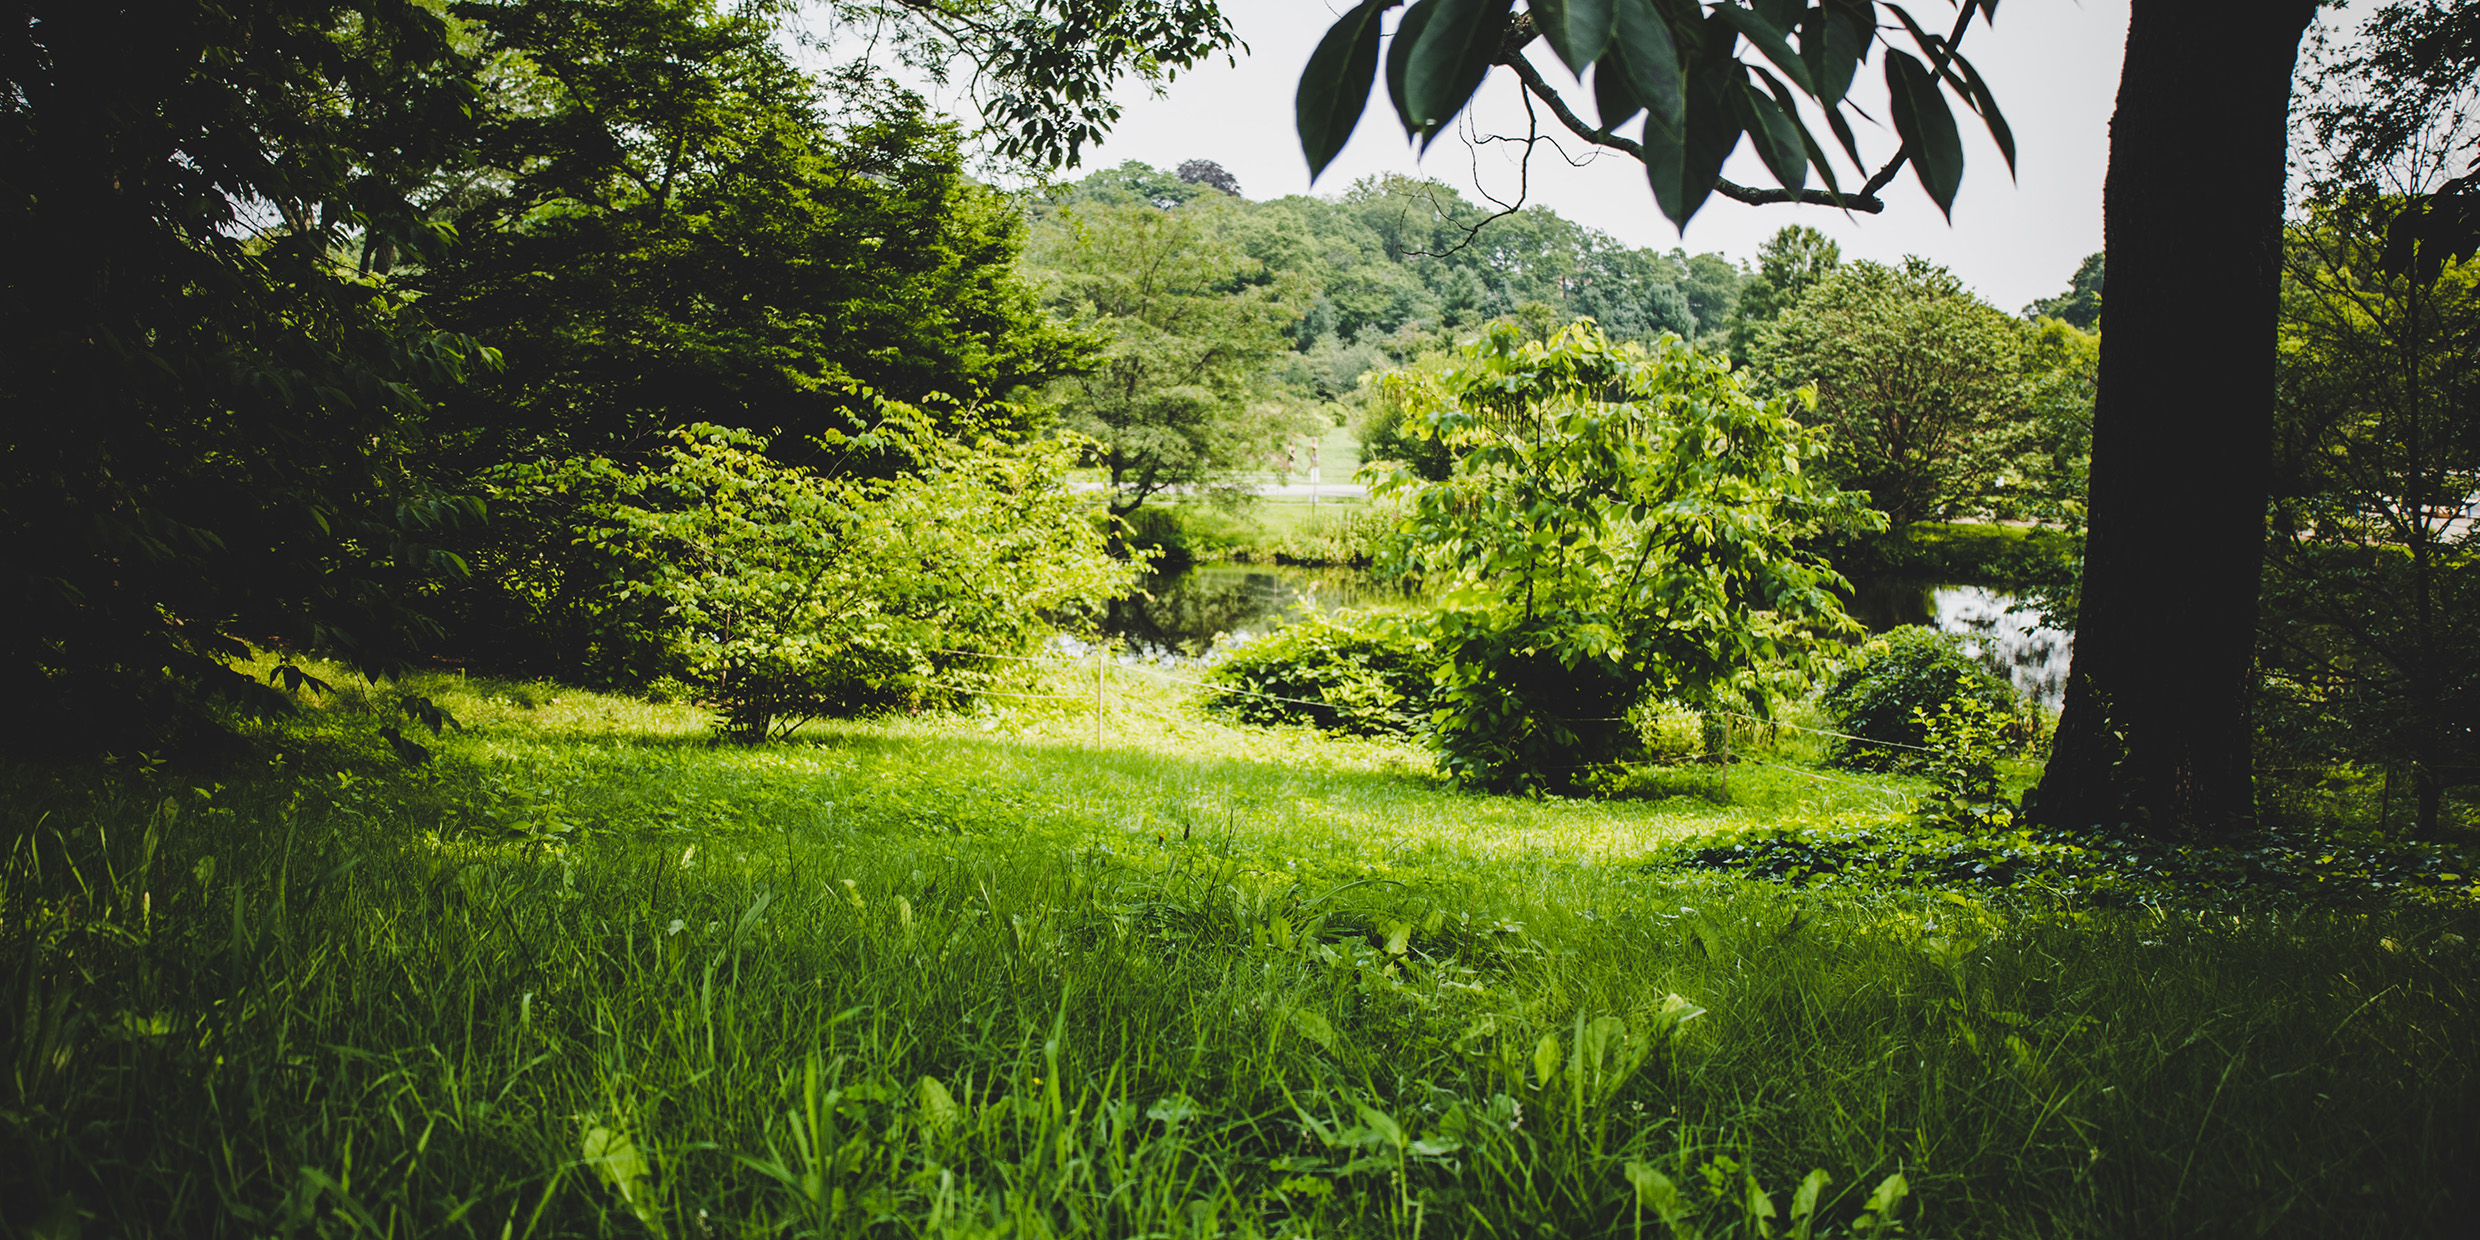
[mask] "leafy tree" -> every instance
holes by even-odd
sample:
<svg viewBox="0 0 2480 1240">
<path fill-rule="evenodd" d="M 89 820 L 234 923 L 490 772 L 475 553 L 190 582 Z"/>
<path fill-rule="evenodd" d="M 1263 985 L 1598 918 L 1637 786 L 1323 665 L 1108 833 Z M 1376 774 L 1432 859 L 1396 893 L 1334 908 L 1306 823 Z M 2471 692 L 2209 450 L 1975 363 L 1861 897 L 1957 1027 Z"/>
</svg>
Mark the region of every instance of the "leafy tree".
<svg viewBox="0 0 2480 1240">
<path fill-rule="evenodd" d="M 1730 319 L 1730 353 L 1735 364 L 1749 364 L 1760 328 L 1796 305 L 1807 290 L 1834 272 L 1841 262 L 1839 246 L 1815 230 L 1802 224 L 1784 227 L 1759 247 L 1756 273 L 1740 293 Z"/>
<path fill-rule="evenodd" d="M 501 343 L 509 366 L 441 407 L 431 468 L 478 481 L 499 519 L 458 544 L 477 572 L 438 598 L 462 656 L 495 668 L 611 685 L 642 684 L 659 662 L 644 598 L 622 592 L 611 562 L 579 545 L 576 533 L 619 475 L 664 446 L 675 427 L 698 422 L 769 432 L 781 451 L 805 456 L 815 435 L 874 421 L 880 393 L 940 411 L 1006 395 L 1068 367 L 1082 347 L 1048 317 L 1015 267 L 1024 231 L 1014 202 L 963 177 L 955 129 L 925 118 L 920 100 L 851 79 L 804 74 L 785 58 L 777 9 L 693 0 L 504 0 L 458 6 L 486 75 L 490 105 L 475 164 L 433 191 L 436 211 L 458 224 L 463 244 L 407 273 L 430 316 Z M 844 456 L 844 468 L 885 472 L 904 462 Z"/>
<path fill-rule="evenodd" d="M 2267 729 L 2292 757 L 2371 761 L 2408 771 L 2419 831 L 2437 831 L 2444 787 L 2480 778 L 2480 682 L 2480 545 L 2469 518 L 2480 487 L 2480 263 L 2443 263 L 2431 280 L 2384 269 L 2388 227 L 2405 208 L 2404 198 L 2336 190 L 2288 233 L 2285 257 L 2274 536 L 2269 543 L 2264 620 Z"/>
<path fill-rule="evenodd" d="M 1757 334 L 1754 364 L 1785 388 L 1814 384 L 1816 405 L 1808 420 L 1825 429 L 1831 449 L 1824 466 L 1839 484 L 1865 492 L 1898 532 L 1919 521 L 1977 505 L 1991 496 L 2022 437 L 2026 393 L 2021 371 L 2022 334 L 2019 323 L 1970 294 L 1950 272 L 1913 257 L 1898 269 L 1866 261 L 1839 268 L 1808 290 L 1797 304 Z"/>
<path fill-rule="evenodd" d="M 1587 321 L 1539 343 L 1503 326 L 1472 347 L 1415 416 L 1418 431 L 1454 445 L 1458 458 L 1448 479 L 1431 483 L 1409 466 L 1382 467 L 1376 491 L 1403 499 L 1414 554 L 1442 586 L 1434 647 L 1442 661 L 1435 735 L 1443 766 L 1460 780 L 1487 787 L 1568 786 L 1590 769 L 1633 752 L 1632 712 L 1654 698 L 1765 709 L 1767 667 L 1801 662 L 1816 634 L 1851 630 L 1834 591 L 1843 581 L 1797 540 L 1873 522 L 1857 496 L 1833 489 L 1811 468 L 1824 444 L 1792 415 L 1790 398 L 1754 401 L 1723 361 L 1669 338 L 1647 347 L 1614 343 Z"/>
<path fill-rule="evenodd" d="M 1175 173 L 1184 182 L 1210 187 L 1235 197 L 1243 197 L 1241 185 L 1235 176 L 1212 160 L 1192 159 L 1181 162 Z"/>
<path fill-rule="evenodd" d="M 1122 517 L 1172 488 L 1203 486 L 1226 472 L 1251 466 L 1317 421 L 1271 386 L 1269 368 L 1285 347 L 1284 330 L 1298 314 L 1303 291 L 1297 280 L 1268 279 L 1263 266 L 1232 243 L 1230 206 L 1224 201 L 1200 201 L 1170 212 L 1148 205 L 1096 204 L 1065 209 L 1046 227 L 1030 257 L 1047 279 L 1049 301 L 1076 329 L 1102 341 L 1097 356 L 1082 373 L 1060 381 L 1053 390 L 1064 426 L 1090 437 L 1107 475 L 1112 514 Z"/>
<path fill-rule="evenodd" d="M 764 438 L 711 425 L 683 429 L 661 466 L 629 477 L 593 537 L 598 546 L 626 562 L 630 589 L 662 604 L 665 635 L 686 678 L 717 709 L 719 730 L 737 741 L 763 741 L 821 716 L 957 697 L 954 685 L 988 680 L 991 665 L 980 655 L 1029 655 L 1052 630 L 1053 615 L 1093 610 L 1125 588 L 1130 569 L 1107 554 L 1092 502 L 1065 487 L 1071 445 L 1055 441 L 942 440 L 919 410 L 890 404 L 883 422 L 855 436 L 828 434 L 822 447 L 906 456 L 914 469 L 891 479 L 859 478 L 777 464 Z"/>
<path fill-rule="evenodd" d="M 2059 296 L 2037 300 L 2025 308 L 2024 317 L 2028 319 L 2054 318 L 2086 332 L 2097 330 L 2101 313 L 2105 254 L 2094 253 L 2083 260 L 2071 279 L 2068 289 Z"/>
<path fill-rule="evenodd" d="M 1076 354 L 1012 270 L 1023 234 L 1010 202 L 962 177 L 954 130 L 924 118 L 920 100 L 852 83 L 818 83 L 787 62 L 769 8 L 722 8 L 713 0 L 504 0 L 459 5 L 491 61 L 495 100 L 480 169 L 440 203 L 466 242 L 416 276 L 428 314 L 499 343 L 510 361 L 504 374 L 448 408 L 460 466 L 566 452 L 590 454 L 647 450 L 672 428 L 693 422 L 787 431 L 795 441 L 872 416 L 861 391 L 994 399 L 1062 370 Z M 840 101 L 844 118 L 830 125 L 825 109 Z"/>
<path fill-rule="evenodd" d="M 2427 282 L 2436 280 L 2444 263 L 2480 255 L 2480 130 L 2468 124 L 2475 106 L 2474 81 L 2480 81 L 2480 8 L 2453 0 L 2389 0 L 2362 22 L 2355 42 L 2339 49 L 2328 45 L 2322 32 L 2316 38 L 2319 92 L 2303 110 L 2307 128 L 2329 157 L 2317 171 L 2322 180 L 2369 192 L 2407 160 L 2431 165 L 2449 174 L 2433 182 L 2394 189 L 2405 198 L 2388 223 L 2384 268 Z"/>
<path fill-rule="evenodd" d="M 884 47 L 899 61 L 943 85 L 962 73 L 983 121 L 981 132 L 997 157 L 1030 169 L 1050 171 L 1079 165 L 1085 145 L 1099 141 L 1122 112 L 1117 83 L 1129 77 L 1157 89 L 1189 67 L 1240 46 L 1215 0 L 827 0 L 824 9 L 834 22 L 852 30 L 866 50 L 845 72 L 849 76 L 877 80 L 885 71 L 871 57 Z M 756 0 L 766 8 L 790 7 L 786 0 Z"/>
<path fill-rule="evenodd" d="M 212 6 L 22 5 L 0 45 L 0 239 L 10 256 L 0 287 L 0 590 L 10 600 L 0 638 L 0 679 L 12 747 L 150 746 L 201 722 L 199 692 L 275 705 L 224 663 L 261 645 L 328 652 L 373 675 L 399 669 L 431 625 L 406 604 L 410 582 L 459 567 L 437 544 L 441 530 L 478 515 L 470 501 L 424 484 L 408 462 L 434 397 L 491 357 L 470 339 L 425 329 L 394 282 L 353 265 L 355 251 L 436 255 L 449 237 L 406 193 L 468 143 L 477 83 L 438 16 L 411 0 L 238 0 Z"/>
<path fill-rule="evenodd" d="M 1119 205 L 1144 204 L 1168 211 L 1207 194 L 1210 187 L 1137 160 L 1127 160 L 1112 168 L 1095 171 L 1067 187 L 1059 200 L 1064 205 L 1095 204 Z"/>
</svg>

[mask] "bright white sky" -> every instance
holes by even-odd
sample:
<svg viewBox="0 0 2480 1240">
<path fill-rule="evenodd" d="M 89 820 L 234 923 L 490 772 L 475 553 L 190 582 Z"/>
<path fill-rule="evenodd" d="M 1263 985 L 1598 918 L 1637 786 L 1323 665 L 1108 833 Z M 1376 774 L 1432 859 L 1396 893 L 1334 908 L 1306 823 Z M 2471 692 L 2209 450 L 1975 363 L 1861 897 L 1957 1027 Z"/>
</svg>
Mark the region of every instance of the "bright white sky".
<svg viewBox="0 0 2480 1240">
<path fill-rule="evenodd" d="M 2003 161 L 1978 119 L 1957 109 L 1965 133 L 1967 169 L 1951 227 L 1906 169 L 1884 194 L 1889 208 L 1880 216 L 1850 215 L 1820 207 L 1746 206 L 1715 195 L 1692 220 L 1683 239 L 1658 212 L 1637 164 L 1614 152 L 1573 169 L 1544 143 L 1533 158 L 1529 200 L 1634 245 L 1752 258 L 1758 245 L 1786 224 L 1805 223 L 1835 238 L 1846 257 L 1892 261 L 1916 253 L 1948 266 L 1986 298 L 2008 312 L 2063 290 L 2083 257 L 2101 248 L 2101 200 L 2108 131 L 2127 26 L 2129 0 L 2015 0 L 2000 7 L 1996 26 L 1975 25 L 1962 48 L 1990 83 L 2017 139 L 2020 180 L 2010 181 Z M 1474 200 L 1474 180 L 1502 198 L 1512 197 L 1519 181 L 1509 145 L 1473 148 L 1443 135 L 1425 159 L 1416 160 L 1380 88 L 1351 143 L 1312 190 L 1293 126 L 1293 98 L 1299 72 L 1344 0 L 1236 0 L 1224 6 L 1250 50 L 1234 68 L 1220 63 L 1183 76 L 1159 99 L 1129 88 L 1122 121 L 1104 145 L 1087 156 L 1086 170 L 1135 159 L 1168 169 L 1188 158 L 1213 159 L 1237 176 L 1248 198 L 1340 193 L 1359 177 L 1390 171 L 1428 175 L 1455 185 Z M 1486 83 L 1476 110 L 1483 131 L 1522 135 L 1526 124 L 1516 81 L 1502 68 Z M 1872 115 L 1884 119 L 1881 53 L 1862 69 L 1853 95 Z M 1744 144 L 1724 174 L 1744 185 L 1772 186 L 1771 180 Z M 1864 154 L 1881 161 L 1897 145 L 1891 131 L 1854 121 Z M 1544 44 L 1529 53 L 1554 83 L 1574 84 Z M 1943 29 L 1954 10 L 1932 3 L 1916 7 L 1922 21 Z M 1588 117 L 1590 95 L 1571 95 Z M 1568 153 L 1582 157 L 1589 149 L 1569 140 Z M 1544 133 L 1558 131 L 1545 112 Z"/>
</svg>

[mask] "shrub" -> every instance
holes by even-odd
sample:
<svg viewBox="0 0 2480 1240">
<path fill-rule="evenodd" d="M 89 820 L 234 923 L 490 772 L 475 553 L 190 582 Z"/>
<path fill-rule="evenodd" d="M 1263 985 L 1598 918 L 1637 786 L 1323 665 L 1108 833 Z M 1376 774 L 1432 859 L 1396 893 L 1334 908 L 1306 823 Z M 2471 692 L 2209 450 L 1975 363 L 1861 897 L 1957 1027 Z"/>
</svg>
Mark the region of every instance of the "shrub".
<svg viewBox="0 0 2480 1240">
<path fill-rule="evenodd" d="M 1412 403 L 1403 393 L 1403 384 L 1378 384 L 1373 397 L 1353 423 L 1363 464 L 1384 461 L 1401 462 L 1423 479 L 1443 482 L 1453 471 L 1454 453 L 1446 441 L 1407 429 L 1406 419 Z"/>
<path fill-rule="evenodd" d="M 775 462 L 763 437 L 703 424 L 678 432 L 662 466 L 627 479 L 623 501 L 606 506 L 592 537 L 631 563 L 630 588 L 659 603 L 681 679 L 718 712 L 721 732 L 742 742 L 777 737 L 810 718 L 952 699 L 959 683 L 991 675 L 981 655 L 1024 655 L 1050 637 L 1056 617 L 1086 614 L 1125 589 L 1134 568 L 1107 555 L 1093 497 L 1076 495 L 1063 484 L 1072 448 L 1058 441 L 968 442 L 938 436 L 911 407 L 885 401 L 882 425 L 861 436 L 822 438 L 821 445 L 896 452 L 912 459 L 909 471 L 892 479 L 841 478 Z"/>
<path fill-rule="evenodd" d="M 1861 647 L 1857 660 L 1837 675 L 1821 703 L 1845 731 L 1866 740 L 1846 743 L 1831 761 L 1844 769 L 1867 771 L 1918 771 L 1931 756 L 1930 722 L 1955 701 L 1970 701 L 2012 721 L 2023 718 L 2023 703 L 2012 685 L 1967 648 L 1960 637 L 1923 626 L 1905 626 L 1871 639 Z"/>
<path fill-rule="evenodd" d="M 1402 515 L 1393 505 L 1382 503 L 1317 505 L 1304 520 L 1293 527 L 1263 540 L 1253 551 L 1265 555 L 1277 564 L 1383 566 L 1396 559 L 1397 527 Z"/>
<path fill-rule="evenodd" d="M 1827 487 L 1814 469 L 1824 442 L 1800 424 L 1789 400 L 1755 401 L 1727 364 L 1667 336 L 1649 348 L 1612 342 L 1589 320 L 1581 320 L 1540 343 L 1503 327 L 1462 353 L 1458 367 L 1438 381 L 1388 379 L 1386 387 L 1412 403 L 1406 430 L 1457 449 L 1447 479 L 1430 482 L 1409 465 L 1371 466 L 1374 494 L 1404 504 L 1412 560 L 1440 590 L 1435 629 L 1443 693 L 1434 734 L 1442 767 L 1462 783 L 1494 789 L 1574 787 L 1594 767 L 1642 752 L 1630 715 L 1646 699 L 1665 696 L 1700 709 L 1762 700 L 1771 676 L 1810 663 L 1820 635 L 1856 630 L 1833 592 L 1845 584 L 1802 540 L 1877 524 L 1855 495 Z"/>
<path fill-rule="evenodd" d="M 1245 692 L 1215 694 L 1208 708 L 1253 724 L 1300 723 L 1359 735 L 1409 737 L 1425 728 L 1433 704 L 1436 657 L 1414 619 L 1399 613 L 1342 611 L 1325 616 L 1314 616 L 1218 654 L 1205 679 L 1216 686 Z"/>
</svg>

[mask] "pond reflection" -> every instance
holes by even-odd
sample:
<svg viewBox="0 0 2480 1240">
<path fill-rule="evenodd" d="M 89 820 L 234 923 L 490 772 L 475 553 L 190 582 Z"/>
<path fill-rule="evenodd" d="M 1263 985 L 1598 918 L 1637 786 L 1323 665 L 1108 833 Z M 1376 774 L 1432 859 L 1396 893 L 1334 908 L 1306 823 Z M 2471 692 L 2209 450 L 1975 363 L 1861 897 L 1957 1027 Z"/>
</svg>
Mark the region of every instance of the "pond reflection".
<svg viewBox="0 0 2480 1240">
<path fill-rule="evenodd" d="M 1856 582 L 1850 613 L 1874 632 L 1915 623 L 1962 635 L 2009 675 L 2020 691 L 2049 709 L 2059 708 L 2073 648 L 2073 633 L 2041 626 L 2037 611 L 2012 611 L 2018 597 L 1979 586 L 1898 580 Z"/>
<path fill-rule="evenodd" d="M 1421 595 L 1359 569 L 1215 564 L 1158 576 L 1142 584 L 1140 593 L 1111 604 L 1105 630 L 1146 654 L 1202 656 L 1221 635 L 1258 635 L 1305 616 L 1345 608 L 1417 601 Z"/>
</svg>

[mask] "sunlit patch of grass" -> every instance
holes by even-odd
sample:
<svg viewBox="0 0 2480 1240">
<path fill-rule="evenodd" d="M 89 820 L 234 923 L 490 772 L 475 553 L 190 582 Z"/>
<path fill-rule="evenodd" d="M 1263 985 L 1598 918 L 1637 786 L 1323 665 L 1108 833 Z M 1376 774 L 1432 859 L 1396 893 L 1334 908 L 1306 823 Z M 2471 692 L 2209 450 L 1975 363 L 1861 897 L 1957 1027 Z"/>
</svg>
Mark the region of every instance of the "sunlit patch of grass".
<svg viewBox="0 0 2480 1240">
<path fill-rule="evenodd" d="M 0 1225 L 95 1234 L 1413 1236 L 1786 1235 L 1804 1182 L 1815 1236 L 1876 1224 L 1895 1185 L 1913 1235 L 2441 1234 L 2466 1215 L 2475 1054 L 2469 909 L 2114 912 L 1945 891 L 1811 893 L 1645 865 L 1668 842 L 1745 823 L 1892 821 L 1903 782 L 1829 785 L 1780 748 L 1730 770 L 1728 801 L 1691 765 L 1621 801 L 1487 798 L 1447 789 L 1413 748 L 1216 724 L 1158 681 L 1107 670 L 1103 747 L 1076 702 L 812 726 L 781 746 L 715 747 L 700 711 L 545 686 L 431 676 L 402 687 L 447 705 L 464 729 L 409 734 L 433 755 L 414 769 L 377 738 L 398 686 L 344 692 L 255 738 L 273 764 L 217 771 L 1 768 L 0 1045 Z M 1092 664 L 1054 668 L 1051 689 L 1091 686 Z"/>
</svg>

